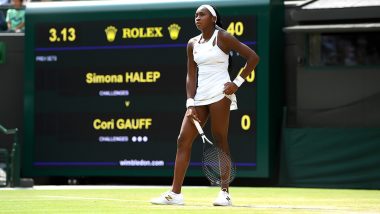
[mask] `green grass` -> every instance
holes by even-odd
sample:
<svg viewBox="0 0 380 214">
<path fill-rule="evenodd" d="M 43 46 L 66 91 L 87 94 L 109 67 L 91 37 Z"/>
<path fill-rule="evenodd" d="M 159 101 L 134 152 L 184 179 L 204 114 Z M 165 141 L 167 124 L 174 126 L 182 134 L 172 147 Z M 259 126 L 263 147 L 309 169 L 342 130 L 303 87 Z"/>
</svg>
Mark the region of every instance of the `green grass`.
<svg viewBox="0 0 380 214">
<path fill-rule="evenodd" d="M 346 190 L 324 189 L 282 188 L 241 188 L 235 187 L 231 188 L 231 193 L 234 205 L 233 207 L 213 207 L 212 202 L 218 192 L 218 188 L 190 187 L 184 187 L 183 192 L 186 204 L 183 206 L 170 206 L 152 205 L 148 202 L 152 197 L 156 197 L 168 189 L 168 187 L 151 187 L 145 188 L 131 187 L 129 188 L 121 187 L 117 189 L 74 189 L 52 190 L 25 189 L 7 190 L 0 189 L 0 213 L 92 213 L 212 213 L 236 213 L 240 214 L 247 213 L 339 213 L 380 213 L 380 191 L 376 190 Z"/>
</svg>

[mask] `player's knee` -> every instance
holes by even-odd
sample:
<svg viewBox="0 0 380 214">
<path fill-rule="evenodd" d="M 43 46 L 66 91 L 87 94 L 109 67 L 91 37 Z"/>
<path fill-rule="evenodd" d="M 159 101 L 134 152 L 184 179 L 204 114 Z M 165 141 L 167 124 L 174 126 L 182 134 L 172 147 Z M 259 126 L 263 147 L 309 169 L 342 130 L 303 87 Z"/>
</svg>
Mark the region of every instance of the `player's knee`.
<svg viewBox="0 0 380 214">
<path fill-rule="evenodd" d="M 227 140 L 227 134 L 226 134 L 222 132 L 214 131 L 212 134 L 215 141 L 218 142 L 226 142 Z"/>
</svg>

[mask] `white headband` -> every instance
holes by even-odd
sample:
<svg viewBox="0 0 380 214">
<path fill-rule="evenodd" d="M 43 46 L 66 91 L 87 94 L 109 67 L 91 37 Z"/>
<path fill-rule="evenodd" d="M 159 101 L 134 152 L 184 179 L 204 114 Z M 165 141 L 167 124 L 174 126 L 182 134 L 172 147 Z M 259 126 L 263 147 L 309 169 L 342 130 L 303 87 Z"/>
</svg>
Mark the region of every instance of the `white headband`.
<svg viewBox="0 0 380 214">
<path fill-rule="evenodd" d="M 217 17 L 216 13 L 212 6 L 208 5 L 203 5 L 199 6 L 197 10 L 203 7 L 204 7 L 209 10 L 210 13 L 215 17 Z"/>
</svg>

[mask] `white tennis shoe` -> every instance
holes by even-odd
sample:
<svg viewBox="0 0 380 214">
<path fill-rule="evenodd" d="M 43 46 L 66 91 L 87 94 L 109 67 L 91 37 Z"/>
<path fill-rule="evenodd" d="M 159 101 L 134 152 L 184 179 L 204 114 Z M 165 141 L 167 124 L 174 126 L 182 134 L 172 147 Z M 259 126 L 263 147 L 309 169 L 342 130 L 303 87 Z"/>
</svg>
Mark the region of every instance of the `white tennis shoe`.
<svg viewBox="0 0 380 214">
<path fill-rule="evenodd" d="M 213 203 L 214 206 L 232 206 L 232 200 L 230 194 L 225 190 L 221 190 L 218 195 L 214 202 Z"/>
<path fill-rule="evenodd" d="M 182 194 L 177 194 L 171 191 L 167 191 L 169 192 L 166 192 L 159 197 L 155 198 L 154 197 L 151 201 L 152 204 L 161 205 L 184 205 L 184 199 Z"/>
</svg>

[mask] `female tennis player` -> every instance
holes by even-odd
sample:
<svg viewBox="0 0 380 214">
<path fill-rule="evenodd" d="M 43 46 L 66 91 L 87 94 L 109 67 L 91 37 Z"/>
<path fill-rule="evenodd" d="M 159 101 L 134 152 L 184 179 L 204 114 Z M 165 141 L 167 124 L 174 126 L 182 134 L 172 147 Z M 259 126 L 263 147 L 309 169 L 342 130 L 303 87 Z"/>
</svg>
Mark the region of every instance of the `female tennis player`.
<svg viewBox="0 0 380 214">
<path fill-rule="evenodd" d="M 252 72 L 258 63 L 259 58 L 254 51 L 231 35 L 222 28 L 221 21 L 219 14 L 213 6 L 207 5 L 202 5 L 196 10 L 195 17 L 195 23 L 201 34 L 189 40 L 187 47 L 187 74 L 186 83 L 187 99 L 186 104 L 187 110 L 184 117 L 177 142 L 177 148 L 172 189 L 159 197 L 151 200 L 152 204 L 179 205 L 184 205 L 184 199 L 181 193 L 181 189 L 190 159 L 192 144 L 198 134 L 197 130 L 192 121 L 195 118 L 203 127 L 210 117 L 211 119 L 211 129 L 214 140 L 222 150 L 229 152 L 228 137 L 228 133 L 230 110 L 237 110 L 237 102 L 235 93 L 244 82 L 246 77 Z M 246 65 L 241 73 L 232 82 L 229 75 L 229 52 L 236 51 L 241 56 L 246 59 Z M 221 190 L 213 203 L 216 206 L 231 206 L 232 204 L 228 183 L 221 186 Z"/>
</svg>

